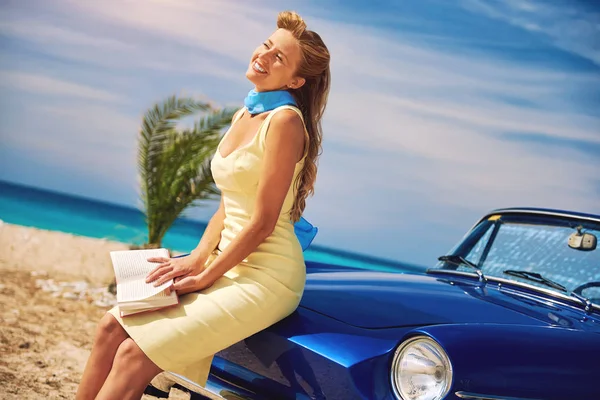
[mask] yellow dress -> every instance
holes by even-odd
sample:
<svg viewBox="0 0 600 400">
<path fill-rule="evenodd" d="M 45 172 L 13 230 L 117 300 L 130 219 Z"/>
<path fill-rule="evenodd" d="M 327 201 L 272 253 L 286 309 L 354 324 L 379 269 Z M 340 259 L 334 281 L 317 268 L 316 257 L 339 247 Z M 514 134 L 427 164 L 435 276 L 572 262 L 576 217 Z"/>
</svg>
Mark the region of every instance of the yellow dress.
<svg viewBox="0 0 600 400">
<path fill-rule="evenodd" d="M 130 336 L 151 360 L 162 369 L 181 375 L 201 385 L 205 385 L 214 354 L 268 327 L 289 315 L 297 308 L 304 289 L 306 274 L 302 248 L 297 238 L 289 215 L 296 193 L 293 183 L 287 194 L 274 232 L 241 263 L 227 272 L 208 289 L 182 296 L 177 307 L 120 318 L 117 306 L 109 311 L 120 323 Z M 211 164 L 214 180 L 223 197 L 226 215 L 219 245 L 207 262 L 208 266 L 250 220 L 257 196 L 258 181 L 263 163 L 266 133 L 272 116 L 278 111 L 286 108 L 292 109 L 302 116 L 297 107 L 283 106 L 270 112 L 249 144 L 235 150 L 226 157 L 222 157 L 218 147 Z M 300 171 L 305 157 L 295 166 L 294 179 Z"/>
</svg>

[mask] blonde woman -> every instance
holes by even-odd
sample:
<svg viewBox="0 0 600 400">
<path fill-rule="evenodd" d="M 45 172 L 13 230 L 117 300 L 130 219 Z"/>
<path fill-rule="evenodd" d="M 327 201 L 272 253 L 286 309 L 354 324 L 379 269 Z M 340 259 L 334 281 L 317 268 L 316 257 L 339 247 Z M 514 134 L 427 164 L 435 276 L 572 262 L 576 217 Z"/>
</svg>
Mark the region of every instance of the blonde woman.
<svg viewBox="0 0 600 400">
<path fill-rule="evenodd" d="M 303 214 L 306 197 L 313 193 L 322 138 L 321 123 L 330 88 L 329 51 L 318 34 L 307 29 L 304 20 L 294 12 L 283 12 L 278 15 L 277 30 L 253 52 L 245 75 L 254 86 L 244 101 L 245 106 L 234 115 L 231 126 L 220 142 L 211 164 L 214 179 L 221 192 L 220 206 L 210 221 L 197 247 L 186 258 L 154 259 L 158 267 L 148 275 L 148 281 L 157 285 L 174 278 L 173 290 L 181 294 L 179 306 L 121 318 L 116 306 L 99 322 L 92 350 L 77 393 L 77 399 L 139 399 L 146 387 L 156 375 L 165 370 L 182 375 L 202 385 L 206 382 L 214 354 L 264 329 L 286 317 L 296 309 L 303 293 L 306 274 L 302 248 L 294 232 L 294 224 Z"/>
</svg>

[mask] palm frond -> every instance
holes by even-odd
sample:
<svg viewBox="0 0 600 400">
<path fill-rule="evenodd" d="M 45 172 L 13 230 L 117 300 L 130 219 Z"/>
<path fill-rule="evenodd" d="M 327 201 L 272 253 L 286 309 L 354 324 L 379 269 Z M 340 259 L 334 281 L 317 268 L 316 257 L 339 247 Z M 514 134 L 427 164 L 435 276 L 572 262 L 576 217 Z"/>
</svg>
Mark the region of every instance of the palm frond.
<svg viewBox="0 0 600 400">
<path fill-rule="evenodd" d="M 175 96 L 171 96 L 161 103 L 156 104 L 145 113 L 142 122 L 142 127 L 139 134 L 138 167 L 142 184 L 142 201 L 147 208 L 148 196 L 157 186 L 154 185 L 153 178 L 160 179 L 160 173 L 158 169 L 157 160 L 160 156 L 162 149 L 161 143 L 175 127 L 177 122 L 183 118 L 199 111 L 210 109 L 210 105 L 187 97 L 179 98 Z"/>
<path fill-rule="evenodd" d="M 138 163 L 142 187 L 142 193 L 150 244 L 160 244 L 163 236 L 178 217 L 187 208 L 200 201 L 212 199 L 218 194 L 210 170 L 210 162 L 219 142 L 223 129 L 229 124 L 234 113 L 234 109 L 213 110 L 206 104 L 185 98 L 181 99 L 171 97 L 161 104 L 157 104 L 145 114 L 141 130 L 138 157 Z M 206 111 L 205 115 L 195 122 L 192 129 L 180 130 L 176 129 L 176 124 L 180 119 L 198 111 Z"/>
</svg>

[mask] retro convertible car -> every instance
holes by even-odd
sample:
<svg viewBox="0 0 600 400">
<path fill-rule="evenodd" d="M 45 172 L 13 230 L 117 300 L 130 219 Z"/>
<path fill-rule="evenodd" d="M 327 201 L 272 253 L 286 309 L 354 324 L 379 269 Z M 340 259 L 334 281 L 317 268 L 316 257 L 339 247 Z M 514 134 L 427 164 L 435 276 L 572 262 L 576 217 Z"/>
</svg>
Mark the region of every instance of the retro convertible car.
<svg viewBox="0 0 600 400">
<path fill-rule="evenodd" d="M 312 263 L 307 263 L 307 285 L 300 307 L 289 317 L 265 330 L 221 352 L 214 359 L 207 387 L 201 387 L 180 376 L 169 374 L 177 384 L 192 391 L 192 399 L 316 399 L 439 400 L 443 399 L 574 400 L 600 399 L 600 250 L 596 247 L 600 230 L 600 216 L 546 209 L 501 209 L 487 214 L 431 269 L 420 271 L 383 272 Z"/>
</svg>

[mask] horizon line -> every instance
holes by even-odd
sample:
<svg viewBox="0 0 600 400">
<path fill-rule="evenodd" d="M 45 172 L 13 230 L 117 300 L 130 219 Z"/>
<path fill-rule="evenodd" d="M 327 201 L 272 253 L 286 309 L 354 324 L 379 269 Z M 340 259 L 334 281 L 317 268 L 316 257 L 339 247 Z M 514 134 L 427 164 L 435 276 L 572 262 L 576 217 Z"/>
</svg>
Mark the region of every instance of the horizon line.
<svg viewBox="0 0 600 400">
<path fill-rule="evenodd" d="M 133 211 L 138 212 L 143 215 L 144 213 L 141 209 L 131 205 L 127 205 L 93 198 L 57 190 L 44 188 L 16 182 L 0 178 L 0 185 L 11 186 L 15 188 L 29 190 L 58 197 L 70 197 L 85 202 L 97 204 L 128 211 Z M 330 247 L 318 244 L 311 244 L 310 249 L 320 252 L 336 256 L 349 257 L 360 261 L 371 262 L 396 267 L 409 267 L 426 268 L 425 266 L 401 261 L 393 259 L 374 256 L 367 254 L 358 252 L 354 252 L 338 248 Z M 173 225 L 178 222 L 180 223 L 196 225 L 202 225 L 204 230 L 206 228 L 208 221 L 179 216 Z"/>
</svg>

